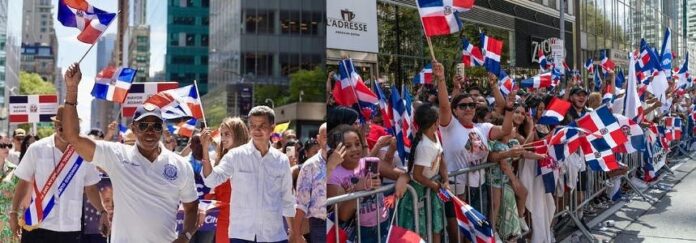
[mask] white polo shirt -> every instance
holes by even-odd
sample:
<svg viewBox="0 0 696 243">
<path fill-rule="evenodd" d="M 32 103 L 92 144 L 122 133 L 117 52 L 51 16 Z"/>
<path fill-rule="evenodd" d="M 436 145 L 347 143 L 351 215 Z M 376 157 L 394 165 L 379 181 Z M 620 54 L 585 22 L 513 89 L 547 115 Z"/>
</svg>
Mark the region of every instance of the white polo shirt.
<svg viewBox="0 0 696 243">
<path fill-rule="evenodd" d="M 214 167 L 212 173 L 207 177 L 203 176 L 205 185 L 212 188 L 230 179 L 233 188 L 231 196 L 230 216 L 230 224 L 228 230 L 229 237 L 251 241 L 255 239 L 259 242 L 275 242 L 289 239 L 285 230 L 283 217 L 295 217 L 295 199 L 292 193 L 292 180 L 289 161 L 286 155 L 272 146 L 263 158 L 251 141 L 229 151 L 221 160 L 220 164 Z"/>
<path fill-rule="evenodd" d="M 60 232 L 68 232 L 81 231 L 81 221 L 83 202 L 83 197 L 84 187 L 94 185 L 101 180 L 99 173 L 94 165 L 83 162 L 61 196 L 57 198 L 53 208 L 46 219 L 39 226 L 39 228 Z M 36 180 L 37 188 L 41 191 L 48 178 L 58 164 L 63 155 L 61 151 L 55 147 L 54 135 L 41 139 L 29 146 L 25 155 L 15 171 L 15 175 L 21 179 L 30 182 Z M 55 183 L 49 191 L 49 195 L 56 194 L 56 189 L 70 169 L 67 165 L 58 176 Z"/>
<path fill-rule="evenodd" d="M 96 147 L 93 160 L 93 164 L 102 168 L 110 177 L 113 188 L 114 211 L 111 238 L 111 242 L 170 242 L 177 238 L 176 228 L 177 224 L 176 217 L 180 202 L 189 203 L 197 200 L 197 194 L 195 186 L 192 167 L 184 158 L 160 146 L 161 152 L 154 162 L 151 162 L 140 153 L 136 146 L 104 141 L 96 141 Z"/>
</svg>

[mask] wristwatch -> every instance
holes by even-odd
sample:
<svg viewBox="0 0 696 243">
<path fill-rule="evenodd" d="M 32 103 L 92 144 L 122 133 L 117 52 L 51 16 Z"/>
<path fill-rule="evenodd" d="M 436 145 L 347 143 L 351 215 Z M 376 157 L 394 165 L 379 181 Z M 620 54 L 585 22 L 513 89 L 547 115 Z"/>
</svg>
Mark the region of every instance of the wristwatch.
<svg viewBox="0 0 696 243">
<path fill-rule="evenodd" d="M 191 240 L 192 236 L 193 235 L 189 232 L 184 232 L 186 233 L 180 233 L 180 235 L 183 235 L 187 240 Z"/>
</svg>

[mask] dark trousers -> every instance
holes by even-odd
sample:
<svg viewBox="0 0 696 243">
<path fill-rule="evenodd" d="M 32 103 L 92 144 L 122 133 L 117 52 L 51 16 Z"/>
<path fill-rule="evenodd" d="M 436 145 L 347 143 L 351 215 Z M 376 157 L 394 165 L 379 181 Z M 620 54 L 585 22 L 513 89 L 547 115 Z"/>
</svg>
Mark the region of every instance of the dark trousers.
<svg viewBox="0 0 696 243">
<path fill-rule="evenodd" d="M 106 238 L 100 234 L 85 234 L 81 236 L 81 243 L 107 243 L 107 238 Z"/>
<path fill-rule="evenodd" d="M 57 232 L 39 228 L 31 231 L 22 230 L 21 243 L 42 243 L 46 242 L 59 243 L 73 243 L 80 242 L 81 238 L 81 231 L 69 232 Z"/>
<path fill-rule="evenodd" d="M 307 241 L 311 243 L 321 243 L 326 242 L 326 221 L 322 219 L 315 218 L 311 217 L 313 218 L 309 218 L 309 222 L 310 230 L 309 237 L 306 237 Z"/>
<path fill-rule="evenodd" d="M 250 241 L 241 239 L 232 238 L 231 240 L 230 238 L 230 243 L 262 243 L 255 240 L 254 241 Z M 267 242 L 270 243 L 288 243 L 288 240 L 282 240 L 284 241 L 271 242 Z"/>
</svg>

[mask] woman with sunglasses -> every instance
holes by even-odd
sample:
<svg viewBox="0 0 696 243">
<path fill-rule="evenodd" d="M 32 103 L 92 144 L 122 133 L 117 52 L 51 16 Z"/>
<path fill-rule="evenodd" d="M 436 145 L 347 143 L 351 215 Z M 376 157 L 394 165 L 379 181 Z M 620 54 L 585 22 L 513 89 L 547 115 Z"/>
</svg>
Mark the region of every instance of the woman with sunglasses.
<svg viewBox="0 0 696 243">
<path fill-rule="evenodd" d="M 9 154 L 10 148 L 12 148 L 12 144 L 7 136 L 0 136 L 0 212 L 4 212 L 0 216 L 0 242 L 6 242 L 11 243 L 18 242 L 19 239 L 13 236 L 12 231 L 7 222 L 9 222 L 9 217 L 5 212 L 10 211 L 13 195 L 18 179 L 13 176 L 16 165 L 12 164 L 7 158 Z"/>
<path fill-rule="evenodd" d="M 469 94 L 460 94 L 452 98 L 451 103 L 449 98 L 445 78 L 443 65 L 433 60 L 434 80 L 438 82 L 439 120 L 439 128 L 441 133 L 444 153 L 444 159 L 449 172 L 453 172 L 487 162 L 489 151 L 488 141 L 499 139 L 509 134 L 512 130 L 512 125 L 514 96 L 509 96 L 506 103 L 499 90 L 496 76 L 489 73 L 489 86 L 495 98 L 497 114 L 504 114 L 503 126 L 495 126 L 490 123 L 474 123 L 477 103 Z M 481 170 L 457 176 L 453 185 L 455 194 L 464 200 L 471 202 L 471 206 L 484 213 L 488 212 L 488 189 L 485 183 L 485 172 Z M 454 207 L 450 201 L 445 205 L 448 222 L 448 230 L 451 235 L 458 235 L 457 223 L 454 212 Z M 466 188 L 470 188 L 469 193 L 466 193 Z"/>
</svg>

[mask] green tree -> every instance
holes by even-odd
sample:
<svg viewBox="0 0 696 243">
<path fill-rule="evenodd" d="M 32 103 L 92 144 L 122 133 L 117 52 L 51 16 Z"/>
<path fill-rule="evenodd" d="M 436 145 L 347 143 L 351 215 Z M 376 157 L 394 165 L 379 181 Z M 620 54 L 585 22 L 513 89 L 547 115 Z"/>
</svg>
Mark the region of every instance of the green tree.
<svg viewBox="0 0 696 243">
<path fill-rule="evenodd" d="M 311 70 L 299 70 L 289 75 L 290 79 L 289 87 L 278 85 L 255 85 L 254 90 L 254 97 L 257 104 L 265 104 L 265 100 L 269 99 L 273 100 L 275 106 L 280 106 L 299 101 L 300 92 L 303 91 L 302 100 L 304 102 L 324 102 L 326 98 L 325 93 L 326 71 L 319 67 L 317 67 Z"/>
<path fill-rule="evenodd" d="M 21 95 L 27 95 L 50 94 L 56 94 L 56 89 L 54 84 L 44 81 L 38 74 L 34 73 L 29 73 L 21 71 L 20 74 L 20 87 L 19 87 Z"/>
</svg>

